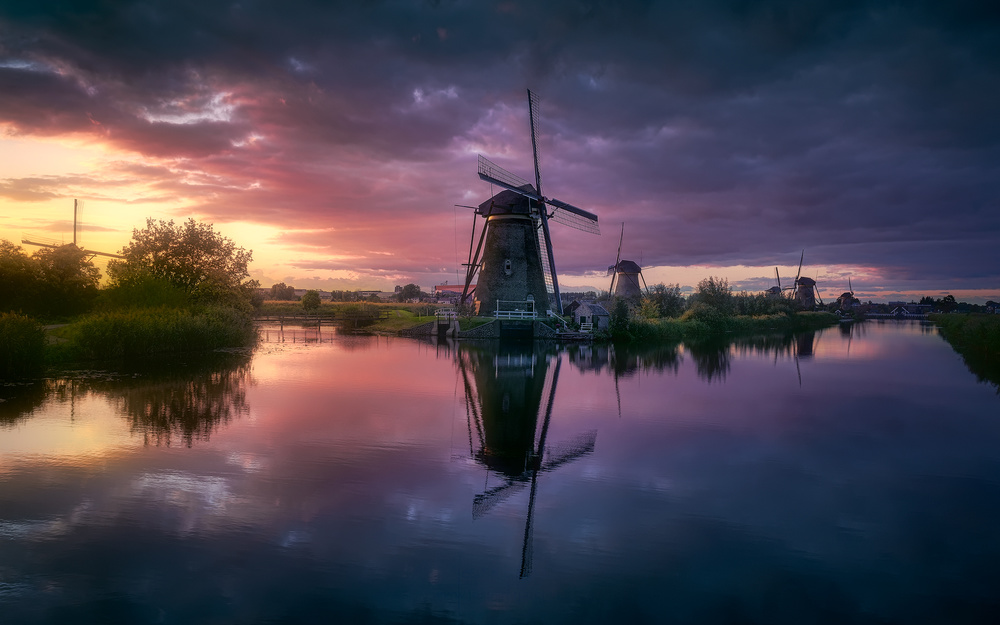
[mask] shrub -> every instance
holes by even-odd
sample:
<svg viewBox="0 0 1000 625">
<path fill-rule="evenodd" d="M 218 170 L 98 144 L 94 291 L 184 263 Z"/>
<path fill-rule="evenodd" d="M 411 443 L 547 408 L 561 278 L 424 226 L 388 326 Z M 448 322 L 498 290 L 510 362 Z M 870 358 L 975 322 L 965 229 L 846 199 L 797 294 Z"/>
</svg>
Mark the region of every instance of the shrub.
<svg viewBox="0 0 1000 625">
<path fill-rule="evenodd" d="M 203 351 L 252 345 L 256 337 L 256 331 L 251 317 L 240 310 L 224 307 L 209 307 L 196 311 L 161 307 L 157 308 L 106 311 L 88 316 L 73 325 L 68 333 L 72 351 L 76 357 L 100 359 L 139 359 L 159 354 Z"/>
<path fill-rule="evenodd" d="M 725 316 L 733 315 L 735 311 L 735 304 L 733 295 L 726 279 L 724 278 L 709 277 L 699 282 L 696 293 L 691 296 L 688 303 L 700 302 L 713 308 L 721 314 Z"/>
<path fill-rule="evenodd" d="M 32 375 L 41 370 L 45 340 L 44 331 L 38 322 L 26 316 L 14 313 L 0 313 L 0 378 L 12 378 Z"/>
<path fill-rule="evenodd" d="M 308 290 L 303 294 L 301 302 L 304 309 L 308 311 L 319 309 L 321 302 L 318 291 L 314 290 Z"/>
</svg>

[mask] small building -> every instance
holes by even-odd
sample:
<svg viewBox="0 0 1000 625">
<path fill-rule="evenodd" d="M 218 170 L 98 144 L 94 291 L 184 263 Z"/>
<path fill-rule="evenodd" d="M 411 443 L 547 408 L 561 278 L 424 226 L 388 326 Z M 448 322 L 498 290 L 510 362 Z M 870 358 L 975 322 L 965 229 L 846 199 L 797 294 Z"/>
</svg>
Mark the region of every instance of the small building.
<svg viewBox="0 0 1000 625">
<path fill-rule="evenodd" d="M 574 301 L 570 306 L 573 321 L 581 326 L 585 324 L 591 324 L 593 330 L 595 331 L 608 329 L 610 321 L 610 314 L 603 306 L 595 302 L 586 301 L 582 302 L 578 302 Z"/>
</svg>

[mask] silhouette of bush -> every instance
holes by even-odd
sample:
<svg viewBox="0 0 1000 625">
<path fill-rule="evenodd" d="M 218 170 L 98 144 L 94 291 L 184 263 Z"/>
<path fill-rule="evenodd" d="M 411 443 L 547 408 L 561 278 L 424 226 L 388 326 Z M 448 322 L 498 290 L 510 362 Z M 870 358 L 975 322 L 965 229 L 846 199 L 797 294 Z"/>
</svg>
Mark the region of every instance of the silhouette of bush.
<svg viewBox="0 0 1000 625">
<path fill-rule="evenodd" d="M 26 316 L 14 313 L 0 313 L 0 378 L 11 378 L 29 376 L 38 373 L 42 366 L 45 340 L 44 331 L 38 322 Z"/>
</svg>

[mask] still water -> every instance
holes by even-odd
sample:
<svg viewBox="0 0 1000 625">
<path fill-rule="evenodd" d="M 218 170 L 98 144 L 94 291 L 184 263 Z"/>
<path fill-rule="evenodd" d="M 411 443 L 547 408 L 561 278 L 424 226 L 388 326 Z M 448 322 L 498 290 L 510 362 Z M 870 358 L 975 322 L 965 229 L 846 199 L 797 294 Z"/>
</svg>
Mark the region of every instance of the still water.
<svg viewBox="0 0 1000 625">
<path fill-rule="evenodd" d="M 1000 403 L 996 387 L 978 382 L 930 325 L 868 322 L 795 337 L 643 350 L 521 344 L 428 344 L 409 339 L 337 336 L 330 331 L 268 328 L 257 352 L 134 375 L 88 370 L 28 387 L 2 387 L 0 409 L 0 623 L 248 623 L 281 622 L 405 623 L 987 623 L 1000 615 Z"/>
</svg>

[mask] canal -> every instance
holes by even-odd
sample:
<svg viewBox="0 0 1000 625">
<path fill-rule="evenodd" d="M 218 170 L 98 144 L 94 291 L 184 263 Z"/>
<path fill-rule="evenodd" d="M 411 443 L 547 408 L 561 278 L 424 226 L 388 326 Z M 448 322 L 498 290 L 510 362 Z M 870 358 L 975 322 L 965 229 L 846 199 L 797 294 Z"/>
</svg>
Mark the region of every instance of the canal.
<svg viewBox="0 0 1000 625">
<path fill-rule="evenodd" d="M 1000 612 L 1000 397 L 995 386 L 978 382 L 931 324 L 871 321 L 795 336 L 641 349 L 533 343 L 429 343 L 403 338 L 338 336 L 333 329 L 264 327 L 259 349 L 129 374 L 91 369 L 0 391 L 0 622 L 7 623 L 262 623 L 267 622 L 442 623 L 987 623 Z"/>
</svg>

